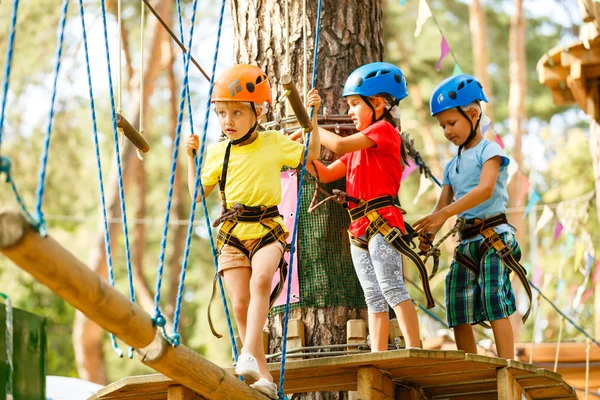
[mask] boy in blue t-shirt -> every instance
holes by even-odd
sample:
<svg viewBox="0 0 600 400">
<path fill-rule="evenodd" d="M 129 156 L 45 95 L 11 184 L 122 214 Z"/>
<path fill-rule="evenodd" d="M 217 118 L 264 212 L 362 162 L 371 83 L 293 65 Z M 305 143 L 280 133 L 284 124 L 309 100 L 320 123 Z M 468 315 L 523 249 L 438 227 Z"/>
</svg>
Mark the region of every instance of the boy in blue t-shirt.
<svg viewBox="0 0 600 400">
<path fill-rule="evenodd" d="M 498 144 L 483 138 L 481 131 L 482 110 L 479 102 L 487 100 L 480 83 L 471 76 L 463 74 L 443 80 L 433 92 L 430 102 L 432 116 L 436 117 L 447 139 L 458 146 L 458 153 L 445 167 L 442 192 L 432 214 L 416 222 L 413 226 L 416 232 L 425 235 L 428 239 L 421 237 L 421 250 L 427 250 L 435 235 L 449 217 L 456 215 L 467 219 L 467 225 L 460 233 L 461 242 L 455 250 L 453 261 L 446 279 L 446 302 L 448 324 L 454 329 L 457 348 L 470 353 L 478 353 L 472 328 L 473 324 L 490 321 L 494 334 L 498 357 L 510 359 L 514 358 L 514 342 L 511 324 L 508 317 L 516 311 L 516 303 L 509 276 L 510 272 L 515 272 L 524 285 L 531 301 L 531 293 L 524 268 L 520 265 L 521 251 L 514 235 L 515 230 L 508 222 L 504 213 L 508 199 L 507 186 L 509 160 Z M 528 311 L 522 320 L 527 319 Z"/>
</svg>

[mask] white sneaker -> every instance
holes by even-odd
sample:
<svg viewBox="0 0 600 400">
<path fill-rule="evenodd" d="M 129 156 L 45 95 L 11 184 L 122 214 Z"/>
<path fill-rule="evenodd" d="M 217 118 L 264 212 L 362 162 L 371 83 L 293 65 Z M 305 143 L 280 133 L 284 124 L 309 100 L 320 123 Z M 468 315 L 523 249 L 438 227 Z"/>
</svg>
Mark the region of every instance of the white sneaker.
<svg viewBox="0 0 600 400">
<path fill-rule="evenodd" d="M 278 396 L 277 385 L 273 382 L 271 382 L 264 378 L 262 378 L 253 384 L 249 385 L 251 387 L 257 390 L 265 395 L 271 399 L 278 400 Z"/>
<path fill-rule="evenodd" d="M 238 376 L 242 376 L 245 380 L 248 379 L 254 381 L 259 380 L 260 374 L 257 362 L 254 356 L 247 354 L 240 354 L 237 361 L 235 372 Z"/>
</svg>

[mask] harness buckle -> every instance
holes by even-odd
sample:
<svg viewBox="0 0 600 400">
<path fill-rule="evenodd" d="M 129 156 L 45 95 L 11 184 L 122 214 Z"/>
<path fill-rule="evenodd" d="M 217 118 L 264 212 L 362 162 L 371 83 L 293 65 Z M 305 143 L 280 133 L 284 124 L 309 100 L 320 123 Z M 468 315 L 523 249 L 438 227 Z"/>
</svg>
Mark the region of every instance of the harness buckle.
<svg viewBox="0 0 600 400">
<path fill-rule="evenodd" d="M 396 227 L 392 227 L 390 230 L 384 237 L 385 240 L 391 243 L 392 242 L 396 241 L 398 238 L 402 236 L 402 231 Z"/>
</svg>

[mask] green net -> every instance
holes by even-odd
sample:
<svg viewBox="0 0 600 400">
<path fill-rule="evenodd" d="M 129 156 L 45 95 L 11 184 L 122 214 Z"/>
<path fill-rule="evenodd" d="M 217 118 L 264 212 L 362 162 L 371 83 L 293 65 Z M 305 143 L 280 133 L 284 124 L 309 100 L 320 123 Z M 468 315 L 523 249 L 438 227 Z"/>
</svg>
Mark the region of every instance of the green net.
<svg viewBox="0 0 600 400">
<path fill-rule="evenodd" d="M 366 308 L 363 292 L 355 272 L 350 253 L 350 244 L 347 232 L 350 222 L 346 209 L 330 200 L 309 215 L 307 211 L 314 193 L 314 185 L 305 179 L 302 194 L 299 221 L 297 243 L 298 267 L 298 273 L 300 296 L 300 301 L 291 305 L 292 308 L 339 306 L 344 306 L 356 308 Z M 321 184 L 321 187 L 331 193 L 333 189 L 345 190 L 346 181 L 342 179 L 330 184 Z M 272 308 L 271 315 L 285 312 L 285 305 Z"/>
</svg>

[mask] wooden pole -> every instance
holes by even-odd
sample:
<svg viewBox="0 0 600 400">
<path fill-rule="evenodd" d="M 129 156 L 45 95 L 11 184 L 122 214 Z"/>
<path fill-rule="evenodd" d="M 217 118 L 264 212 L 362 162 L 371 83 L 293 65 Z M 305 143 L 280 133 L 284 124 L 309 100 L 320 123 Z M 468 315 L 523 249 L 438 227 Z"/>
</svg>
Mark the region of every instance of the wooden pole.
<svg viewBox="0 0 600 400">
<path fill-rule="evenodd" d="M 31 227 L 20 213 L 15 211 L 0 211 L 0 252 L 87 316 L 103 328 L 112 333 L 127 344 L 135 348 L 143 363 L 208 399 L 266 399 L 263 395 L 248 386 L 226 371 L 184 346 L 171 347 L 153 325 L 150 315 L 102 279 L 50 236 L 43 237 Z"/>
</svg>

